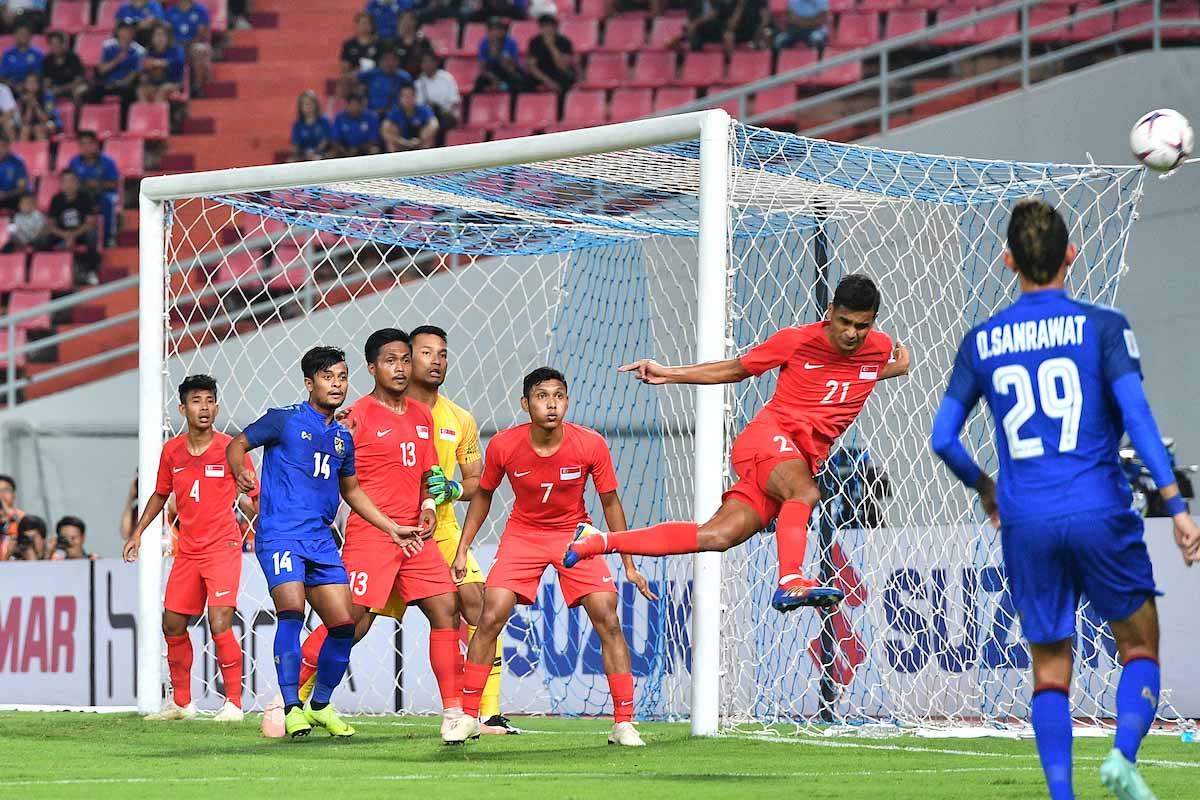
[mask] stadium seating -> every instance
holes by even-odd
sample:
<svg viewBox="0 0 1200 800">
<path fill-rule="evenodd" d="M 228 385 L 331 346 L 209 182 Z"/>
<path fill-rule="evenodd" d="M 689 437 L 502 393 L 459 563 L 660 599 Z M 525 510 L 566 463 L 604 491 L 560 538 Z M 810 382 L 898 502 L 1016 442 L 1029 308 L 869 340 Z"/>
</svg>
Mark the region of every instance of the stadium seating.
<svg viewBox="0 0 1200 800">
<path fill-rule="evenodd" d="M 94 67 L 99 64 L 104 42 L 111 37 L 111 33 L 96 31 L 85 31 L 77 36 L 75 41 L 74 50 L 86 67 Z"/>
<path fill-rule="evenodd" d="M 570 18 L 564 18 L 560 24 L 560 33 L 570 40 L 575 53 L 585 54 L 597 49 L 599 45 L 599 26 L 597 21 L 588 19 Z"/>
<path fill-rule="evenodd" d="M 90 26 L 90 30 L 103 32 L 111 36 L 115 26 L 117 12 L 126 0 L 101 0 L 96 13 L 93 24 Z"/>
<path fill-rule="evenodd" d="M 65 139 L 58 143 L 56 152 L 55 167 L 58 172 L 64 170 L 72 159 L 79 154 L 79 144 L 77 139 Z"/>
<path fill-rule="evenodd" d="M 907 8 L 898 8 L 888 12 L 886 36 L 890 38 L 911 34 L 925 29 L 927 25 L 927 12 L 921 9 Z"/>
<path fill-rule="evenodd" d="M 140 138 L 118 137 L 110 138 L 105 144 L 104 152 L 114 160 L 121 175 L 127 178 L 139 178 L 145 174 L 144 143 Z"/>
<path fill-rule="evenodd" d="M 613 94 L 610 111 L 612 121 L 626 121 L 647 116 L 653 112 L 653 91 L 648 88 L 626 88 L 616 90 Z"/>
<path fill-rule="evenodd" d="M 584 88 L 599 89 L 614 89 L 624 84 L 628 76 L 626 57 L 623 53 L 609 53 L 597 52 L 589 56 L 587 65 L 586 76 L 583 84 Z"/>
<path fill-rule="evenodd" d="M 56 0 L 52 6 L 49 25 L 49 29 L 60 31 L 72 35 L 78 34 L 89 27 L 90 6 L 87 0 Z"/>
<path fill-rule="evenodd" d="M 682 36 L 687 21 L 678 17 L 665 17 L 656 18 L 652 23 L 648 46 L 652 49 L 663 49 L 668 47 Z"/>
<path fill-rule="evenodd" d="M 849 49 L 869 46 L 876 43 L 880 38 L 879 15 L 874 12 L 847 12 L 840 15 L 835 34 L 831 42 L 833 46 L 844 49 Z"/>
<path fill-rule="evenodd" d="M 739 50 L 734 53 L 730 61 L 728 70 L 723 82 L 731 86 L 741 85 L 761 79 L 771 74 L 771 52 L 764 50 Z"/>
<path fill-rule="evenodd" d="M 0 368 L 8 369 L 8 359 L 9 341 L 7 328 L 0 328 Z M 14 342 L 16 347 L 23 347 L 27 341 L 27 335 L 25 329 L 17 329 L 15 333 Z M 19 368 L 25 366 L 27 359 L 26 353 L 18 353 L 15 359 L 15 365 Z"/>
<path fill-rule="evenodd" d="M 514 122 L 520 125 L 529 125 L 536 129 L 542 129 L 557 122 L 558 114 L 558 94 L 543 92 L 541 93 L 529 93 L 518 95 Z"/>
<path fill-rule="evenodd" d="M 720 52 L 702 52 L 690 52 L 685 57 L 678 82 L 684 85 L 702 88 L 719 85 L 724 82 L 725 65 L 724 60 L 724 54 Z"/>
<path fill-rule="evenodd" d="M 258 268 L 256 255 L 244 251 L 227 254 L 219 265 L 214 276 L 214 282 L 219 285 L 234 283 L 241 288 L 249 288 L 262 285 L 262 281 Z"/>
<path fill-rule="evenodd" d="M 663 86 L 670 86 L 676 82 L 676 57 L 674 52 L 666 51 L 647 50 L 642 52 L 637 59 L 629 85 L 636 87 L 646 87 L 651 88 Z"/>
<path fill-rule="evenodd" d="M 130 105 L 126 135 L 138 138 L 156 140 L 167 139 L 170 133 L 169 116 L 169 104 L 165 102 L 137 102 Z"/>
<path fill-rule="evenodd" d="M 300 248 L 293 245 L 277 245 L 273 253 L 273 270 L 280 270 L 267 280 L 267 290 L 273 292 L 289 292 L 301 287 L 307 281 L 309 272 L 307 264 L 303 258 Z"/>
<path fill-rule="evenodd" d="M 121 109 L 119 105 L 111 103 L 83 105 L 80 111 L 78 126 L 79 130 L 94 132 L 101 140 L 105 140 L 121 132 Z"/>
<path fill-rule="evenodd" d="M 510 95 L 506 93 L 473 94 L 470 103 L 468 121 L 473 127 L 486 128 L 499 123 L 507 123 L 510 119 Z"/>
<path fill-rule="evenodd" d="M 8 312 L 12 314 L 37 308 L 50 302 L 52 295 L 49 290 L 19 288 L 11 291 L 8 306 Z M 45 330 L 51 326 L 50 314 L 42 314 L 19 321 L 16 326 L 19 330 Z"/>
<path fill-rule="evenodd" d="M 50 150 L 49 143 L 44 141 L 18 141 L 11 144 L 11 151 L 22 159 L 31 178 L 38 178 L 50 173 Z"/>
<path fill-rule="evenodd" d="M 0 254 L 0 293 L 7 293 L 15 289 L 24 287 L 26 282 L 26 255 L 23 251 L 14 253 Z"/>
<path fill-rule="evenodd" d="M 666 86 L 655 91 L 653 111 L 657 112 L 667 110 L 694 101 L 696 97 L 696 91 L 692 88 L 676 86 Z"/>
<path fill-rule="evenodd" d="M 51 172 L 40 178 L 38 182 L 37 199 L 36 197 L 37 206 L 41 209 L 48 209 L 53 197 L 60 189 L 60 180 L 57 174 Z"/>
<path fill-rule="evenodd" d="M 72 253 L 64 251 L 37 252 L 32 257 L 27 284 L 29 289 L 41 289 L 56 292 L 70 291 L 74 287 L 73 262 Z"/>
<path fill-rule="evenodd" d="M 608 20 L 605 27 L 604 40 L 598 49 L 605 52 L 633 53 L 639 51 L 645 46 L 646 32 L 646 22 L 644 17 L 638 16 L 620 15 Z"/>
<path fill-rule="evenodd" d="M 564 129 L 588 127 L 604 123 L 607 119 L 605 91 L 579 89 L 568 93 L 565 99 L 561 127 Z M 621 90 L 614 94 L 614 107 L 616 103 L 616 96 Z"/>
</svg>

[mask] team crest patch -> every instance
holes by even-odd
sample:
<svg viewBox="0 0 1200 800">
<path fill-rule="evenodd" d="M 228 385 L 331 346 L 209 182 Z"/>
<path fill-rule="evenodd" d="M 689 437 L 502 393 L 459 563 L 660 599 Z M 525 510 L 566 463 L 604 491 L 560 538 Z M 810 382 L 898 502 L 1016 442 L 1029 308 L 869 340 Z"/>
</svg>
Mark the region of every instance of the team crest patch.
<svg viewBox="0 0 1200 800">
<path fill-rule="evenodd" d="M 343 441 L 340 436 L 335 436 L 334 441 L 334 448 L 337 455 L 340 456 L 344 455 L 345 451 L 345 445 Z"/>
<path fill-rule="evenodd" d="M 576 480 L 582 477 L 582 467 L 576 466 L 572 467 L 560 467 L 560 480 L 565 481 Z"/>
<path fill-rule="evenodd" d="M 859 380 L 877 380 L 878 376 L 878 365 L 867 365 L 860 368 Z"/>
<path fill-rule="evenodd" d="M 446 441 L 454 441 L 457 435 L 455 430 L 447 428 L 439 428 L 439 439 Z"/>
<path fill-rule="evenodd" d="M 425 439 L 430 439 L 430 431 L 428 427 L 421 425 L 417 425 L 415 428 L 418 438 Z"/>
<path fill-rule="evenodd" d="M 225 464 L 207 464 L 205 467 L 205 477 L 210 477 L 221 478 L 225 477 Z"/>
</svg>

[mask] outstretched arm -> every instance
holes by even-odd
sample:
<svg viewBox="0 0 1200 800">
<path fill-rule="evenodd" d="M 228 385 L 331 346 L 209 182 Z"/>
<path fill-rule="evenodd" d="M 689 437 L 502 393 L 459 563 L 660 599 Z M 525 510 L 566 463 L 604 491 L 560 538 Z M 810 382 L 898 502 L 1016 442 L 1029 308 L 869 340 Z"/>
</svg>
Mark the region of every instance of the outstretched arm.
<svg viewBox="0 0 1200 800">
<path fill-rule="evenodd" d="M 123 551 L 123 557 L 126 562 L 132 562 L 137 560 L 139 554 L 140 542 L 143 533 L 152 521 L 160 515 L 167 502 L 169 495 L 157 493 L 151 495 L 142 514 L 124 546 Z"/>
<path fill-rule="evenodd" d="M 683 366 L 664 366 L 651 359 L 642 359 L 618 368 L 620 372 L 632 372 L 639 381 L 651 385 L 674 384 L 691 384 L 704 385 L 738 383 L 751 375 L 742 364 L 740 359 L 735 358 Z"/>
</svg>

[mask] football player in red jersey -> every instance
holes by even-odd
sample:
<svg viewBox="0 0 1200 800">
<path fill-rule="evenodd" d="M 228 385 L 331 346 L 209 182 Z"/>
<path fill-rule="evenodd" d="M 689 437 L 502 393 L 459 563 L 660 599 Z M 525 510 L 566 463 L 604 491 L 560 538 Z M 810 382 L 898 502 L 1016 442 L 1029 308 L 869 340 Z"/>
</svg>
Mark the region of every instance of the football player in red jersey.
<svg viewBox="0 0 1200 800">
<path fill-rule="evenodd" d="M 482 616 L 468 649 L 463 686 L 463 716 L 442 734 L 445 742 L 461 742 L 479 735 L 478 715 L 481 695 L 491 670 L 496 640 L 516 603 L 533 604 L 545 568 L 553 565 L 559 573 L 560 587 L 568 607 L 583 605 L 600 639 L 604 666 L 613 699 L 614 725 L 608 742 L 628 746 L 644 745 L 632 721 L 634 686 L 629 653 L 617 612 L 617 598 L 612 575 L 603 559 L 588 562 L 582 570 L 562 571 L 558 559 L 580 523 L 590 522 L 583 497 L 589 475 L 598 493 L 609 529 L 622 531 L 627 527 L 609 447 L 595 430 L 563 421 L 569 404 L 566 377 L 559 371 L 543 366 L 524 377 L 521 404 L 532 422 L 501 431 L 489 443 L 479 487 L 468 508 L 461 539 L 451 568 L 458 581 L 467 575 L 469 547 L 490 512 L 493 494 L 506 476 L 516 496 L 494 562 L 488 572 Z M 622 556 L 627 578 L 650 600 L 657 599 L 628 556 Z"/>
<path fill-rule="evenodd" d="M 165 591 L 163 625 L 173 695 L 160 711 L 147 719 L 190 719 L 197 715 L 191 697 L 192 644 L 187 629 L 189 617 L 203 612 L 207 603 L 209 623 L 227 698 L 215 720 L 240 722 L 243 655 L 236 635 L 231 628 L 239 587 L 242 558 L 242 535 L 233 510 L 239 493 L 236 482 L 226 465 L 225 450 L 232 437 L 212 429 L 219 410 L 216 381 L 208 375 L 192 375 L 179 384 L 180 410 L 187 422 L 187 433 L 174 437 L 162 447 L 155 491 L 124 548 L 125 561 L 136 561 L 144 529 L 162 512 L 171 494 L 175 494 L 178 519 L 178 546 Z"/>
<path fill-rule="evenodd" d="M 581 525 L 562 562 L 570 568 L 602 553 L 665 555 L 726 550 L 743 542 L 775 520 L 780 580 L 771 605 L 782 613 L 803 606 L 833 607 L 844 598 L 841 590 L 804 577 L 802 571 L 810 514 L 820 497 L 815 478 L 834 441 L 856 418 L 879 381 L 908 373 L 910 357 L 907 349 L 874 328 L 881 293 L 868 277 L 852 273 L 839 281 L 825 321 L 781 330 L 739 358 L 671 368 L 646 358 L 620 368 L 648 384 L 734 384 L 777 367 L 781 370 L 774 394 L 734 442 L 730 459 L 739 479 L 724 495 L 722 505 L 707 523 L 669 522 L 626 532 L 603 532 L 589 525 Z"/>
</svg>

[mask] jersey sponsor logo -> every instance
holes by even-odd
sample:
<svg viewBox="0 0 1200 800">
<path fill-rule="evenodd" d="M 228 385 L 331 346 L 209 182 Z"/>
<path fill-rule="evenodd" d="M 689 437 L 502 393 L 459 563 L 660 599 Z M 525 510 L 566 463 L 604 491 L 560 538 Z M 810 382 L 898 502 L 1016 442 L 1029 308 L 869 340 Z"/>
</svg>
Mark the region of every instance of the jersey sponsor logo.
<svg viewBox="0 0 1200 800">
<path fill-rule="evenodd" d="M 576 480 L 582 477 L 583 472 L 581 466 L 575 466 L 571 467 L 560 467 L 560 480 L 567 481 L 572 480 Z"/>
<path fill-rule="evenodd" d="M 215 598 L 220 598 L 230 594 L 232 590 L 227 590 L 223 591 L 218 591 L 214 593 Z"/>
<path fill-rule="evenodd" d="M 812 364 L 808 362 L 804 362 L 804 370 L 810 370 L 823 368 L 826 365 L 820 364 Z"/>
<path fill-rule="evenodd" d="M 869 365 L 860 367 L 859 380 L 877 380 L 878 376 L 878 365 Z"/>
<path fill-rule="evenodd" d="M 515 472 L 514 475 L 515 478 L 520 478 L 529 475 L 533 470 L 527 470 L 522 472 Z"/>
<path fill-rule="evenodd" d="M 302 440 L 312 440 L 313 438 L 311 433 L 307 431 L 301 431 L 301 436 Z"/>
<path fill-rule="evenodd" d="M 391 428 L 375 432 L 377 437 L 377 438 L 381 438 L 391 432 Z"/>
<path fill-rule="evenodd" d="M 207 464 L 205 467 L 205 477 L 210 477 L 221 478 L 225 477 L 225 464 Z"/>
<path fill-rule="evenodd" d="M 418 438 L 425 439 L 430 439 L 430 430 L 428 426 L 421 425 L 417 425 L 415 428 Z"/>
<path fill-rule="evenodd" d="M 455 430 L 447 428 L 439 428 L 439 438 L 444 441 L 453 441 L 457 438 L 457 433 Z"/>
<path fill-rule="evenodd" d="M 345 451 L 345 444 L 340 435 L 334 437 L 334 448 L 337 455 L 340 456 L 344 455 Z"/>
</svg>

